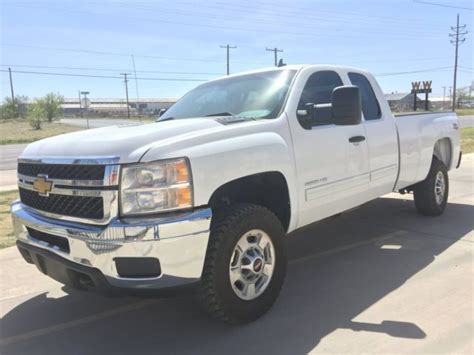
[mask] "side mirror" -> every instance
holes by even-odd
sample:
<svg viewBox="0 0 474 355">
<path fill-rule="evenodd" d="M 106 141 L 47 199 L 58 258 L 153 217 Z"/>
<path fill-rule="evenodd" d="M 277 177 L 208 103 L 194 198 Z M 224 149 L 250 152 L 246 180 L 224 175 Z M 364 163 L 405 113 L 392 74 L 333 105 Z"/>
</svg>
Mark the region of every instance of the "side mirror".
<svg viewBox="0 0 474 355">
<path fill-rule="evenodd" d="M 334 124 L 339 125 L 356 125 L 361 123 L 361 100 L 360 91 L 357 86 L 342 86 L 334 88 L 332 95 L 332 116 Z"/>
<path fill-rule="evenodd" d="M 306 103 L 304 109 L 297 110 L 297 116 L 300 123 L 305 129 L 309 129 L 312 127 L 315 115 L 315 109 L 316 105 L 313 103 Z"/>
</svg>

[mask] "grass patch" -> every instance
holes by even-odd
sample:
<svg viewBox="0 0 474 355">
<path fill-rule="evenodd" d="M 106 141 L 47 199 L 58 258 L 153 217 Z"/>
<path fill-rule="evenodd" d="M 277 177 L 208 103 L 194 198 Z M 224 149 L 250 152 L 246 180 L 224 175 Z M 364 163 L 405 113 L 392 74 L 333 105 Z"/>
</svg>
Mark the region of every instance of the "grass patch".
<svg viewBox="0 0 474 355">
<path fill-rule="evenodd" d="M 460 116 L 470 115 L 474 115 L 474 108 L 468 108 L 464 109 L 460 109 L 456 110 L 457 115 Z"/>
<path fill-rule="evenodd" d="M 474 152 L 474 128 L 470 127 L 468 128 L 462 128 L 461 131 L 461 147 L 463 154 L 472 153 Z"/>
<path fill-rule="evenodd" d="M 42 139 L 66 133 L 74 132 L 82 129 L 83 128 L 62 124 L 57 122 L 49 123 L 43 123 L 43 126 L 41 130 L 34 130 L 26 119 L 22 120 L 0 120 L 0 145 L 12 144 L 29 143 Z"/>
<path fill-rule="evenodd" d="M 10 204 L 18 198 L 18 191 L 6 191 L 4 192 L 0 192 L 0 249 L 5 248 L 11 246 L 15 244 L 15 237 L 14 237 L 12 221 L 10 211 Z"/>
</svg>

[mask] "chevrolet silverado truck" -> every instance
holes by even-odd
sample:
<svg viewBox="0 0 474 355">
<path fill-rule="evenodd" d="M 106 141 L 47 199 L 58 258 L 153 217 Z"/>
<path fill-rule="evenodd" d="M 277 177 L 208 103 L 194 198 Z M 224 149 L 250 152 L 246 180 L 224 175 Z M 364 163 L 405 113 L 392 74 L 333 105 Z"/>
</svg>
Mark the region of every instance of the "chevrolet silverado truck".
<svg viewBox="0 0 474 355">
<path fill-rule="evenodd" d="M 63 283 L 79 289 L 94 290 L 108 294 L 152 294 L 191 288 L 209 314 L 229 323 L 244 323 L 254 320 L 266 312 L 276 300 L 284 281 L 287 264 L 285 244 L 287 234 L 309 224 L 354 208 L 390 192 L 413 192 L 415 207 L 424 216 L 439 216 L 446 208 L 449 188 L 448 171 L 459 166 L 461 158 L 458 119 L 454 113 L 426 113 L 394 117 L 374 76 L 362 70 L 338 66 L 302 65 L 258 70 L 209 81 L 191 90 L 154 123 L 118 126 L 81 131 L 42 140 L 29 145 L 18 159 L 19 200 L 11 205 L 18 249 L 27 262 L 34 263 L 41 272 Z"/>
</svg>

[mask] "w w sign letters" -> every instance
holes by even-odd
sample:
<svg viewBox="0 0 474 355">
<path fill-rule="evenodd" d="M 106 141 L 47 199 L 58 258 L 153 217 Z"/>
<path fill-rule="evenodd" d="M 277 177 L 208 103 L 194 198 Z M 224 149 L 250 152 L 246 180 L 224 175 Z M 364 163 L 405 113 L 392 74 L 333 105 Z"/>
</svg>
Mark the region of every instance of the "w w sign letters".
<svg viewBox="0 0 474 355">
<path fill-rule="evenodd" d="M 413 108 L 415 112 L 417 109 L 417 98 L 418 100 L 417 94 L 421 93 L 425 93 L 425 110 L 428 111 L 428 94 L 432 92 L 431 85 L 432 85 L 432 81 L 422 81 L 424 82 L 416 81 L 418 82 L 413 82 L 411 83 L 412 87 L 411 93 L 414 94 Z M 421 85 L 422 83 L 422 87 L 421 89 Z"/>
</svg>

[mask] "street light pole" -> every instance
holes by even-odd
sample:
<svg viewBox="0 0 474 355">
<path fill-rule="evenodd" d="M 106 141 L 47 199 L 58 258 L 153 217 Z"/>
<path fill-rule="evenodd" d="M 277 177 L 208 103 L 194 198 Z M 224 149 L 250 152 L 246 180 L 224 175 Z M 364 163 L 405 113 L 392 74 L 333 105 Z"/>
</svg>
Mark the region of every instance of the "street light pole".
<svg viewBox="0 0 474 355">
<path fill-rule="evenodd" d="M 127 117 L 130 118 L 129 98 L 128 93 L 128 82 L 127 75 L 128 77 L 129 73 L 122 73 L 119 75 L 123 75 L 124 76 L 124 80 L 126 93 L 126 97 L 127 113 Z"/>
<path fill-rule="evenodd" d="M 87 110 L 87 95 L 91 93 L 88 91 L 81 91 L 80 94 L 84 95 L 84 106 Z M 86 116 L 87 126 L 88 130 L 90 128 L 89 123 L 89 118 L 87 114 Z M 81 115 L 82 113 L 82 103 L 81 105 Z"/>
</svg>

